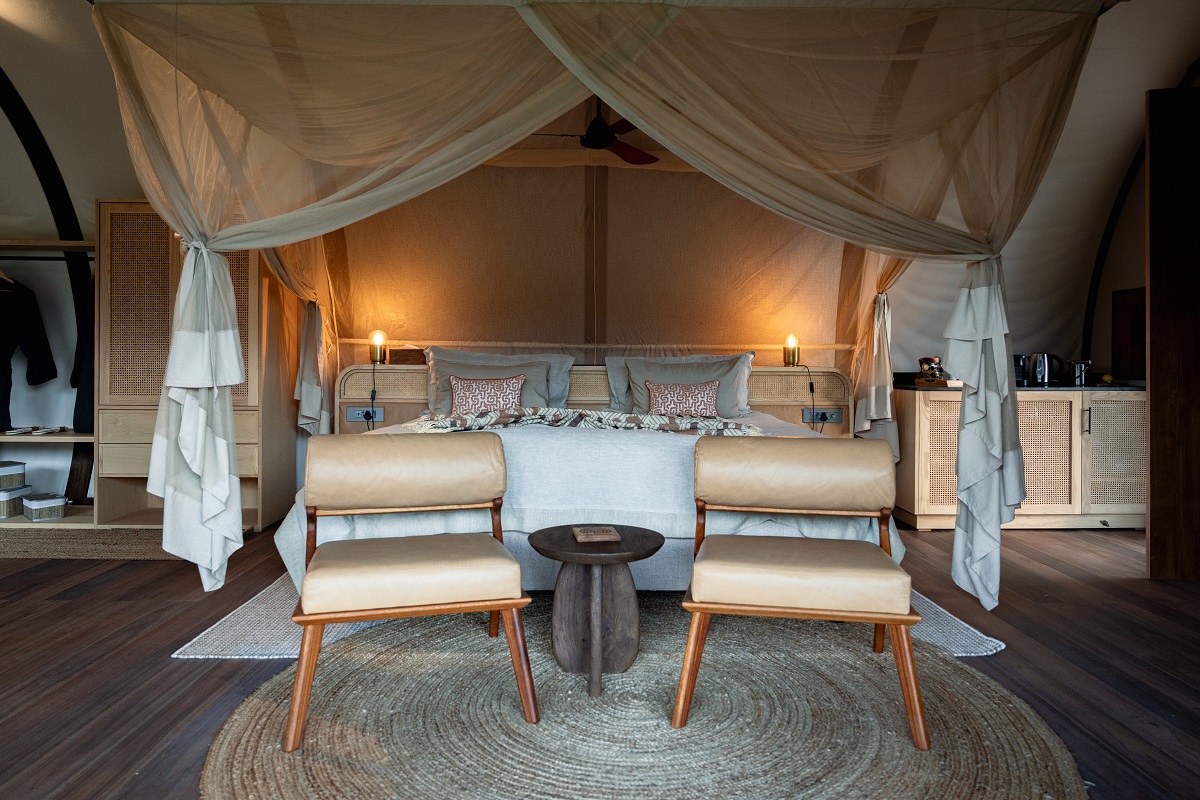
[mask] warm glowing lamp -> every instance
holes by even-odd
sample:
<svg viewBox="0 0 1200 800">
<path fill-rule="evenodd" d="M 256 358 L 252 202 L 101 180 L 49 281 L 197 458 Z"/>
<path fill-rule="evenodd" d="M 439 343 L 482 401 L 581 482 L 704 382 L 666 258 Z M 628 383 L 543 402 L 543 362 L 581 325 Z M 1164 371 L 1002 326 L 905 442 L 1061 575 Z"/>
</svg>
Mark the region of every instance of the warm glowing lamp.
<svg viewBox="0 0 1200 800">
<path fill-rule="evenodd" d="M 369 336 L 370 359 L 373 364 L 381 364 L 385 362 L 385 356 L 384 351 L 387 338 L 386 334 L 381 330 L 374 330 Z"/>
<path fill-rule="evenodd" d="M 783 349 L 783 361 L 785 366 L 794 367 L 799 365 L 799 348 L 797 340 L 794 334 L 789 333 L 785 341 Z"/>
</svg>

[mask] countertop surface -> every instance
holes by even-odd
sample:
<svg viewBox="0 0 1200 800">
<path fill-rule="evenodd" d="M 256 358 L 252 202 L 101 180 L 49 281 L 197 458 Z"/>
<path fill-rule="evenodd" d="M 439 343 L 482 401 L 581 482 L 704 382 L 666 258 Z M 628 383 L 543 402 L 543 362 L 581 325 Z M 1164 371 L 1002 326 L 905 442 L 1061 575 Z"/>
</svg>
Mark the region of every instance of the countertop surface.
<svg viewBox="0 0 1200 800">
<path fill-rule="evenodd" d="M 1045 386 L 1017 386 L 1016 389 L 1021 392 L 1032 391 L 1145 391 L 1145 386 L 1139 386 L 1112 384 L 1090 384 L 1083 386 L 1078 386 L 1073 384 L 1063 385 L 1054 385 Z M 895 383 L 894 388 L 898 390 L 919 391 L 947 391 L 960 392 L 962 387 L 934 387 Z"/>
</svg>

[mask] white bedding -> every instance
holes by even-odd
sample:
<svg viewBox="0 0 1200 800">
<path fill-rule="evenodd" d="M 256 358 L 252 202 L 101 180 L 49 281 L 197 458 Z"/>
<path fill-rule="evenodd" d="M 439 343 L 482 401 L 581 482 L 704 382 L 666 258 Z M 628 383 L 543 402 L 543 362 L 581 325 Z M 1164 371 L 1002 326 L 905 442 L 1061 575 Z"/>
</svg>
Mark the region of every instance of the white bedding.
<svg viewBox="0 0 1200 800">
<path fill-rule="evenodd" d="M 530 426 L 496 429 L 504 444 L 509 483 L 502 511 L 505 533 L 526 534 L 552 525 L 590 523 L 627 524 L 655 529 L 669 539 L 692 540 L 695 526 L 693 454 L 697 436 L 644 430 L 605 430 Z M 484 510 L 320 518 L 317 543 L 341 539 L 487 530 L 489 522 Z M 876 522 L 863 519 L 721 512 L 711 514 L 706 527 L 709 534 L 803 535 L 829 538 L 878 539 Z M 299 585 L 304 573 L 305 521 L 301 495 L 276 532 L 275 543 L 293 580 Z M 737 420 L 761 427 L 769 435 L 820 436 L 810 429 L 756 411 Z M 525 567 L 531 550 L 505 538 Z M 898 561 L 904 553 L 898 536 L 892 536 L 893 550 Z M 406 428 L 391 426 L 376 433 L 410 433 Z M 650 588 L 676 588 L 677 579 Z M 546 588 L 531 577 L 525 588 Z M 656 556 L 640 568 L 652 571 Z M 524 545 L 524 535 L 512 538 Z"/>
</svg>

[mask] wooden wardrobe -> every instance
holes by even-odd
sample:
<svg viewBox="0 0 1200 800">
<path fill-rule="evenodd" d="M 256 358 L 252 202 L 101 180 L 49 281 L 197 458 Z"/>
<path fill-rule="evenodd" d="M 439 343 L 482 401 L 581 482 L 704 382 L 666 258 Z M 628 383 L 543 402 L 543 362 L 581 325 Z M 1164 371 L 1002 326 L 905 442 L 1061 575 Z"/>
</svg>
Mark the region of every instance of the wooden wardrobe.
<svg viewBox="0 0 1200 800">
<path fill-rule="evenodd" d="M 97 201 L 96 317 L 98 328 L 96 344 L 97 408 L 95 488 L 96 525 L 103 527 L 161 527 L 163 500 L 146 492 L 151 445 L 167 358 L 175 296 L 182 265 L 179 239 L 145 201 Z M 294 501 L 297 405 L 293 398 L 302 304 L 272 277 L 255 250 L 228 253 L 247 381 L 232 388 L 244 529 L 260 530 L 282 518 Z"/>
</svg>

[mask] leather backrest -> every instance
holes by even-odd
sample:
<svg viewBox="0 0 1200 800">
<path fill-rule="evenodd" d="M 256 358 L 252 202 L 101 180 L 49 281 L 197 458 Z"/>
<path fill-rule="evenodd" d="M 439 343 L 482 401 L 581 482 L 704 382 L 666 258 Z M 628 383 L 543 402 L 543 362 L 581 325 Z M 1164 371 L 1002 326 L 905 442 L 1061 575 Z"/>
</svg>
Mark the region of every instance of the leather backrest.
<svg viewBox="0 0 1200 800">
<path fill-rule="evenodd" d="M 346 434 L 313 436 L 308 443 L 304 493 L 305 504 L 322 510 L 400 508 L 484 503 L 502 496 L 506 489 L 506 466 L 501 438 L 493 432 L 482 431 L 441 434 Z"/>
<path fill-rule="evenodd" d="M 695 497 L 711 505 L 872 513 L 892 508 L 895 500 L 895 469 L 890 445 L 880 440 L 783 437 L 714 437 L 700 437 L 695 450 Z"/>
</svg>

